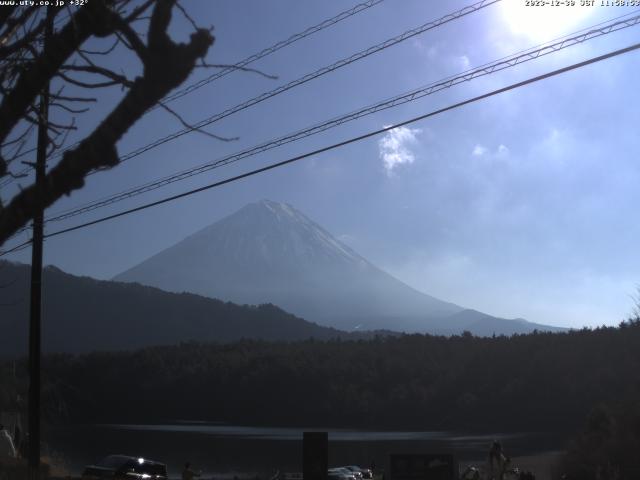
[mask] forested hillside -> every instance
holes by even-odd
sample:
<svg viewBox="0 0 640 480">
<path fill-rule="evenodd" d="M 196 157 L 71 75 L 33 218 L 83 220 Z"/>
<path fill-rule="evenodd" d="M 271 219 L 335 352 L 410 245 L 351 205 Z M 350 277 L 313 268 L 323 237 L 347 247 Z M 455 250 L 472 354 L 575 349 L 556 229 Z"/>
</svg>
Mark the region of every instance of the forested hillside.
<svg viewBox="0 0 640 480">
<path fill-rule="evenodd" d="M 65 352 L 78 353 L 98 350 L 109 351 L 138 349 L 146 346 L 178 344 L 183 341 L 230 342 L 246 338 L 269 340 L 302 340 L 311 337 L 322 339 L 363 335 L 343 332 L 308 322 L 271 305 L 250 306 L 240 305 L 186 293 L 169 293 L 152 287 L 99 280 L 71 275 L 49 265 L 43 272 L 43 304 L 42 339 L 44 352 Z M 0 261 L 0 353 L 0 357 L 26 354 L 28 342 L 29 295 L 30 266 Z"/>
<path fill-rule="evenodd" d="M 96 353 L 81 356 L 61 355 L 47 356 L 44 363 L 47 384 L 68 414 L 67 420 L 81 422 L 147 422 L 180 419 L 222 421 L 243 424 L 349 426 L 373 428 L 510 430 L 514 431 L 578 429 L 594 406 L 640 396 L 640 323 L 636 319 L 618 327 L 564 333 L 540 333 L 509 337 L 480 338 L 464 335 L 450 338 L 416 335 L 360 341 L 305 341 L 296 343 L 244 341 L 226 345 L 187 343 L 177 346 L 147 348 L 136 352 Z"/>
</svg>

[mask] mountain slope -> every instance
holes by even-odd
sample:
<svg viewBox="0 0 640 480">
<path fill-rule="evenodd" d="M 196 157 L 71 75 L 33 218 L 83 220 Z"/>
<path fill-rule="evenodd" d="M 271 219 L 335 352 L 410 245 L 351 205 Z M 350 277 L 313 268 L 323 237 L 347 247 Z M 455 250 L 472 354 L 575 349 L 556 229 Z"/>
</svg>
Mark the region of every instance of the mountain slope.
<svg viewBox="0 0 640 480">
<path fill-rule="evenodd" d="M 305 319 L 349 331 L 355 328 L 368 329 L 385 329 L 410 332 L 459 333 L 477 320 L 464 315 L 458 317 L 465 309 L 417 291 L 376 267 L 300 212 L 285 204 L 265 200 L 247 206 L 115 277 L 117 281 L 136 282 L 175 292 L 186 291 L 243 304 L 273 303 Z M 534 330 L 520 324 L 514 329 L 524 332 Z"/>
<path fill-rule="evenodd" d="M 377 268 L 302 214 L 288 205 L 266 201 L 249 205 L 156 255 L 116 277 L 117 281 L 134 281 L 176 292 L 186 291 L 243 304 L 273 303 L 306 319 L 349 330 L 363 323 L 368 327 L 398 327 L 397 321 L 402 321 L 401 329 L 416 329 L 425 316 L 440 317 L 459 312 L 462 308 L 418 292 Z"/>
<path fill-rule="evenodd" d="M 141 285 L 104 281 L 70 275 L 54 267 L 45 267 L 43 274 L 43 304 L 42 337 L 44 352 L 86 352 L 96 350 L 126 350 L 155 345 L 167 345 L 194 340 L 200 341 L 229 342 L 243 338 L 293 341 L 311 338 L 324 339 L 339 337 L 350 338 L 355 336 L 302 320 L 272 305 L 264 305 L 256 307 L 234 305 L 192 294 L 176 294 Z M 0 326 L 0 356 L 23 354 L 27 348 L 29 308 L 29 284 L 30 266 L 0 261 Z"/>
<path fill-rule="evenodd" d="M 529 322 L 523 319 L 505 319 L 493 316 L 471 309 L 466 309 L 451 316 L 447 320 L 455 324 L 459 324 L 464 325 L 463 330 L 467 330 L 477 336 L 507 335 L 508 336 L 516 334 L 529 333 L 535 330 L 541 331 L 554 331 L 556 332 L 567 331 L 568 329 Z"/>
</svg>

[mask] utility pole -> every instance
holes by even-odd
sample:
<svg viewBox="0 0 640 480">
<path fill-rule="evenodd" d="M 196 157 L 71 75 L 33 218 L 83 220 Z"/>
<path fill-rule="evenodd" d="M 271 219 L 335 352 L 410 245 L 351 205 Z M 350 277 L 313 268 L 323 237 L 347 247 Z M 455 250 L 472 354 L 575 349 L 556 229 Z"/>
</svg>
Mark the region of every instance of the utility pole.
<svg viewBox="0 0 640 480">
<path fill-rule="evenodd" d="M 46 172 L 46 155 L 48 144 L 48 111 L 50 83 L 47 81 L 41 92 L 38 119 L 37 155 L 35 169 L 36 179 L 35 183 L 40 201 L 33 219 L 30 306 L 29 347 L 29 385 L 28 420 L 29 442 L 28 446 L 29 480 L 40 480 L 41 407 L 41 288 L 43 255 L 44 183 Z M 50 6 L 46 12 L 46 22 L 43 45 L 43 51 L 46 51 L 53 28 L 53 13 Z"/>
</svg>

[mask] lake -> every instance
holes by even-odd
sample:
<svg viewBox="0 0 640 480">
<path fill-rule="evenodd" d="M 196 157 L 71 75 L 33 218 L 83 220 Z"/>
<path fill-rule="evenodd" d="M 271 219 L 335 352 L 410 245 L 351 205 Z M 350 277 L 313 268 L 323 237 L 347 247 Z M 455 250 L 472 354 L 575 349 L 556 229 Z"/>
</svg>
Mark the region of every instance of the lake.
<svg viewBox="0 0 640 480">
<path fill-rule="evenodd" d="M 391 453 L 454 453 L 459 460 L 484 459 L 493 440 L 500 439 L 507 455 L 516 456 L 561 450 L 565 447 L 565 437 L 556 433 L 536 433 L 506 434 L 497 432 L 482 434 L 459 432 L 415 431 L 373 431 L 327 428 L 273 428 L 229 425 L 203 422 L 172 422 L 165 424 L 143 425 L 125 424 L 56 426 L 44 432 L 47 445 L 53 457 L 65 462 L 71 474 L 80 473 L 84 465 L 92 463 L 109 454 L 124 454 L 145 457 L 167 463 L 171 475 L 177 475 L 185 461 L 189 461 L 206 476 L 226 477 L 256 475 L 263 477 L 273 474 L 277 470 L 301 472 L 302 446 L 303 431 L 329 431 L 329 462 L 331 466 L 348 465 L 374 466 L 381 470 Z"/>
</svg>

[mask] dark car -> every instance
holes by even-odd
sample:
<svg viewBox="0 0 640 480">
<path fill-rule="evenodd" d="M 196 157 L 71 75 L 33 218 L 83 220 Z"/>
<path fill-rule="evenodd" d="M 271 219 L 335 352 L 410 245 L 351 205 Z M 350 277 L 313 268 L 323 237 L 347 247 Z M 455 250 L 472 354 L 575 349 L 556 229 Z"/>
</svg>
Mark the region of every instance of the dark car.
<svg viewBox="0 0 640 480">
<path fill-rule="evenodd" d="M 142 458 L 122 455 L 111 455 L 106 457 L 96 464 L 85 467 L 82 477 L 83 480 L 96 480 L 100 479 L 121 480 L 136 480 L 140 479 L 157 480 L 167 480 L 167 470 L 165 464 L 151 460 Z"/>
<path fill-rule="evenodd" d="M 327 476 L 328 480 L 357 480 L 354 474 L 349 470 L 343 467 L 332 468 L 328 469 Z"/>
</svg>

